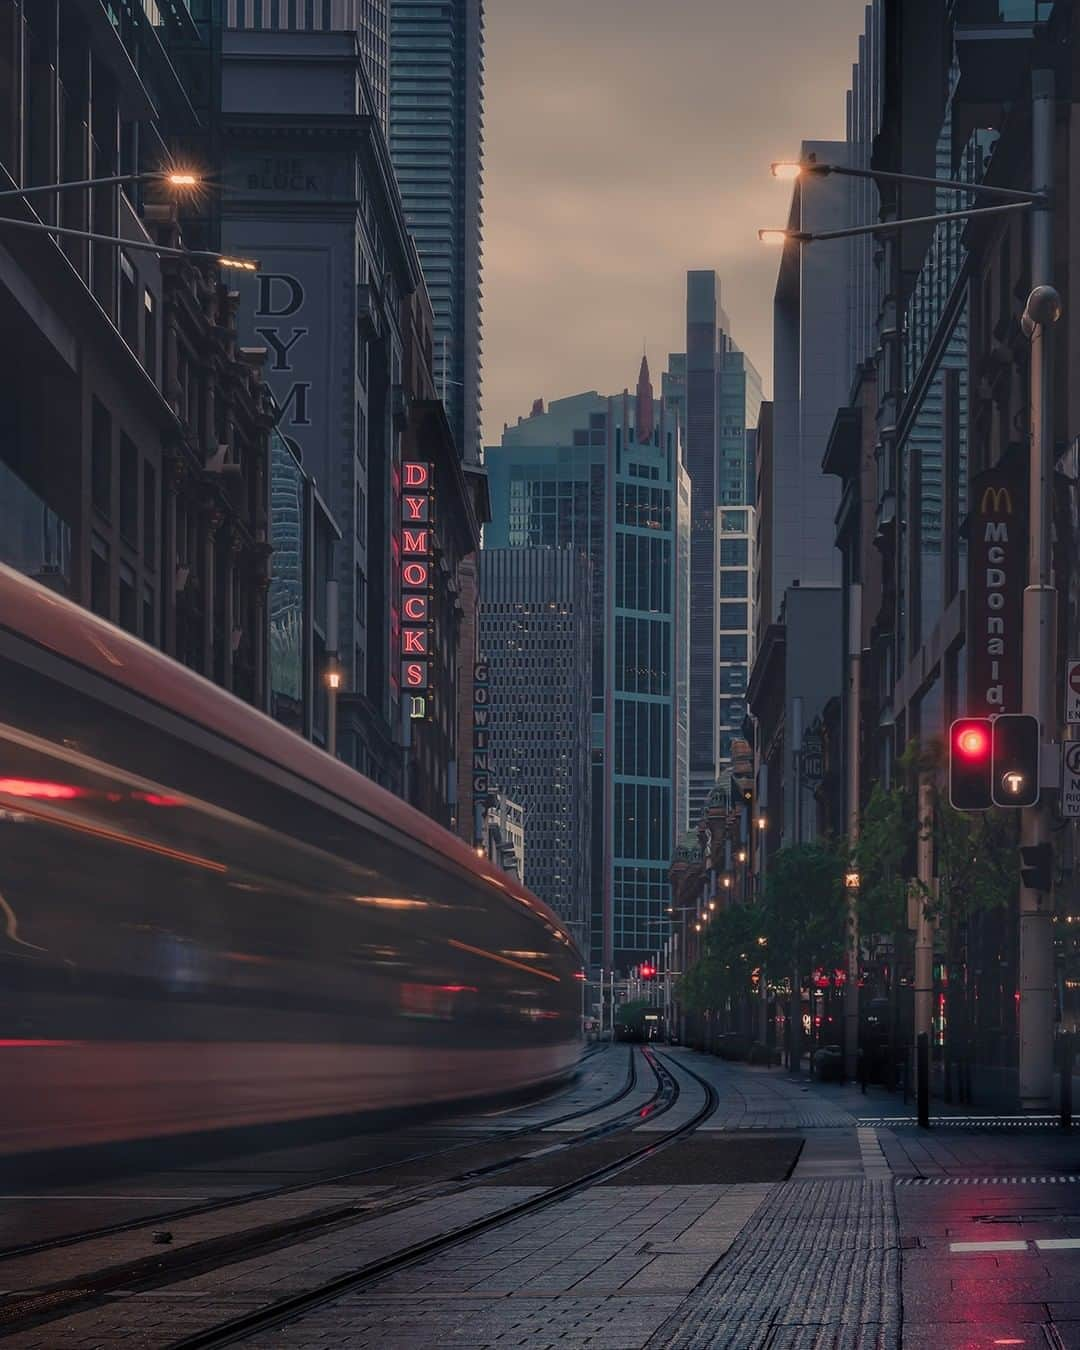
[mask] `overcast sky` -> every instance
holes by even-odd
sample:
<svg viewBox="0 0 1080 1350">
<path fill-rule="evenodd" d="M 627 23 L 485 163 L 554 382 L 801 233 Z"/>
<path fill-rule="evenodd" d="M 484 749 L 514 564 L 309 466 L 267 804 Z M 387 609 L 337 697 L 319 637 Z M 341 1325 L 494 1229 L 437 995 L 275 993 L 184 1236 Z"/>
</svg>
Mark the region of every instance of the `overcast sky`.
<svg viewBox="0 0 1080 1350">
<path fill-rule="evenodd" d="M 771 390 L 771 305 L 778 255 L 756 240 L 757 227 L 785 223 L 791 188 L 770 178 L 769 161 L 794 155 L 801 139 L 843 139 L 845 96 L 864 18 L 864 0 L 487 0 L 484 334 L 484 441 L 497 444 L 503 423 L 528 412 L 534 397 L 554 398 L 592 388 L 611 394 L 635 383 L 642 345 L 646 339 L 656 390 L 669 351 L 683 351 L 684 273 L 689 268 L 717 268 L 736 341 L 749 353 Z"/>
</svg>

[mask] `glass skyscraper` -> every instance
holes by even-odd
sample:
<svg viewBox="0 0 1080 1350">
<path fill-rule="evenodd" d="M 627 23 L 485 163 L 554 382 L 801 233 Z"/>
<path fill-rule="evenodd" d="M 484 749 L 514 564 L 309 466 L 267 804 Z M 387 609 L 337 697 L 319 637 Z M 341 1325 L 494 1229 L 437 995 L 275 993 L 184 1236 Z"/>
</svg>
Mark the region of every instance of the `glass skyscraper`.
<svg viewBox="0 0 1080 1350">
<path fill-rule="evenodd" d="M 389 0 L 391 27 L 390 58 L 390 140 L 392 160 L 402 196 L 407 223 L 415 241 L 435 313 L 434 371 L 460 451 L 468 462 L 477 462 L 480 442 L 481 324 L 481 251 L 484 0 Z"/>
<path fill-rule="evenodd" d="M 695 826 L 715 784 L 731 758 L 731 741 L 741 733 L 753 622 L 751 565 L 752 511 L 755 491 L 753 437 L 761 407 L 761 381 L 758 372 L 730 336 L 730 323 L 720 303 L 720 280 L 714 271 L 692 271 L 687 274 L 687 351 L 671 355 L 662 390 L 664 407 L 679 418 L 693 497 L 690 555 L 689 784 L 689 826 Z"/>
<path fill-rule="evenodd" d="M 686 761 L 686 721 L 679 705 L 685 667 L 689 484 L 681 461 L 677 425 L 653 398 L 644 362 L 638 394 L 606 398 L 592 392 L 561 400 L 504 432 L 501 446 L 485 451 L 494 517 L 485 530 L 486 548 L 571 547 L 588 555 L 592 565 L 592 690 L 591 694 L 592 838 L 592 965 L 624 968 L 656 949 L 666 934 L 667 877 L 677 817 L 686 794 L 678 776 Z"/>
<path fill-rule="evenodd" d="M 592 628 L 590 570 L 586 555 L 569 548 L 484 548 L 479 555 L 479 655 L 488 668 L 490 726 L 485 735 L 491 787 L 519 804 L 525 817 L 524 883 L 555 910 L 586 954 L 589 948 L 591 899 L 590 886 L 591 775 L 589 737 Z"/>
</svg>

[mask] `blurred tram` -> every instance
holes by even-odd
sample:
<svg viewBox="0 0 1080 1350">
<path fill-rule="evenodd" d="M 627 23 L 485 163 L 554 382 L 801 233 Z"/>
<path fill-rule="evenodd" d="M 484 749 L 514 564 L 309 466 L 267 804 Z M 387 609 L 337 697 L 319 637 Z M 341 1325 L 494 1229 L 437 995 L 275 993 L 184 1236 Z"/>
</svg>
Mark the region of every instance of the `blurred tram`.
<svg viewBox="0 0 1080 1350">
<path fill-rule="evenodd" d="M 156 650 L 6 568 L 0 567 L 0 1105 L 0 1156 L 369 1112 L 397 1112 L 527 1089 L 568 1075 L 580 1054 L 581 957 L 552 910 L 441 827 L 309 743 Z"/>
</svg>

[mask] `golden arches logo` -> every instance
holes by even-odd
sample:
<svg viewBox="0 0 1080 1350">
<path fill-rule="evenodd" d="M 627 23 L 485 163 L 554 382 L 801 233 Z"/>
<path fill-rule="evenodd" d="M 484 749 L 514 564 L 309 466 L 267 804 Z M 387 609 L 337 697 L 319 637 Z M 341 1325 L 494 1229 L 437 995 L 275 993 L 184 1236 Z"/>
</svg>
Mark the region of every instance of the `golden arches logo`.
<svg viewBox="0 0 1080 1350">
<path fill-rule="evenodd" d="M 997 487 L 987 486 L 983 493 L 980 511 L 982 515 L 1013 515 L 1013 503 L 1010 490 L 1006 487 Z"/>
</svg>

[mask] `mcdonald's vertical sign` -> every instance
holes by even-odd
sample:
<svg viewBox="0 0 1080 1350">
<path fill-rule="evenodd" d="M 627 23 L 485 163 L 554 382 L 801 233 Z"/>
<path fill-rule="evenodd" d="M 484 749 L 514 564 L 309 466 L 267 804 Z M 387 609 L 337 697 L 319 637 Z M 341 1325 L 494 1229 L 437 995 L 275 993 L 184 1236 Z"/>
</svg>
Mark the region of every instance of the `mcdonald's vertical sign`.
<svg viewBox="0 0 1080 1350">
<path fill-rule="evenodd" d="M 430 716 L 431 700 L 430 672 L 432 629 L 431 625 L 433 496 L 432 467 L 428 462 L 405 461 L 402 466 L 401 575 L 402 609 L 401 638 L 401 695 L 407 700 L 410 719 L 422 719 Z"/>
<path fill-rule="evenodd" d="M 967 647 L 968 697 L 965 714 L 971 718 L 1019 712 L 1022 707 L 1023 596 L 1027 562 L 1027 499 L 1026 464 L 997 465 L 971 479 L 968 527 L 968 620 Z"/>
</svg>

